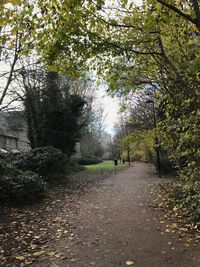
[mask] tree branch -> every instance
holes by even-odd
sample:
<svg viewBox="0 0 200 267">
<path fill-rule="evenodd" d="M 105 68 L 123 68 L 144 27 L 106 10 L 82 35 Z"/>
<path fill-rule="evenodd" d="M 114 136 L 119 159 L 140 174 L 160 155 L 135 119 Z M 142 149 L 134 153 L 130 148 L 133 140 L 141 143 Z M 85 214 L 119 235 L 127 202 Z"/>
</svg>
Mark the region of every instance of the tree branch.
<svg viewBox="0 0 200 267">
<path fill-rule="evenodd" d="M 7 81 L 7 82 L 0 98 L 0 106 L 1 106 L 5 97 L 9 87 L 12 81 L 12 78 L 14 70 L 15 65 L 18 59 L 18 53 L 17 49 L 18 39 L 18 34 L 16 34 L 15 48 L 15 52 L 13 60 L 10 71 Z"/>
<path fill-rule="evenodd" d="M 136 50 L 129 47 L 126 47 L 126 44 L 123 44 L 121 47 L 121 45 L 111 41 L 104 39 L 103 40 L 103 44 L 106 44 L 112 47 L 112 46 L 117 48 L 121 50 L 122 51 L 129 51 L 135 54 L 140 55 L 156 55 L 160 56 L 163 55 L 159 52 L 155 51 L 149 51 L 151 52 Z M 99 37 L 101 38 L 100 35 Z"/>
<path fill-rule="evenodd" d="M 199 30 L 200 30 L 200 9 L 199 4 L 197 0 L 192 0 L 194 10 L 196 17 L 195 22 L 196 20 L 196 24 Z"/>
<path fill-rule="evenodd" d="M 196 25 L 197 28 L 200 29 L 196 21 L 196 19 L 194 19 L 189 15 L 185 13 L 179 9 L 175 6 L 168 3 L 167 4 L 165 0 L 157 0 L 157 2 L 158 2 L 171 10 L 172 10 L 178 14 L 182 17 L 189 21 L 195 25 Z M 195 0 L 193 2 L 194 5 L 194 2 L 198 2 Z M 198 6 L 198 3 L 197 4 Z"/>
<path fill-rule="evenodd" d="M 158 43 L 161 50 L 161 54 L 164 59 L 166 62 L 172 69 L 177 75 L 178 77 L 179 75 L 178 71 L 177 69 L 174 65 L 170 60 L 167 55 L 164 48 L 161 37 L 158 37 Z"/>
<path fill-rule="evenodd" d="M 14 102 L 19 100 L 21 98 L 19 96 L 15 98 L 8 102 L 5 106 L 1 107 L 0 106 L 0 111 L 5 110 Z"/>
</svg>

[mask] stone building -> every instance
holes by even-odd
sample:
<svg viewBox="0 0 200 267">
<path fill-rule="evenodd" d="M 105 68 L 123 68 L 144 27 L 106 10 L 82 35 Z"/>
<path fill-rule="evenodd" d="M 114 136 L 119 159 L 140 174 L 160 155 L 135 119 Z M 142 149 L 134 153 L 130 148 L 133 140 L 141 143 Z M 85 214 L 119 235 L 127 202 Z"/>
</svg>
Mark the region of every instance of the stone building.
<svg viewBox="0 0 200 267">
<path fill-rule="evenodd" d="M 25 151 L 30 150 L 29 139 L 28 141 L 27 132 L 27 124 L 23 112 L 19 111 L 13 111 L 11 112 L 0 112 L 0 148 L 10 151 L 14 150 Z"/>
</svg>

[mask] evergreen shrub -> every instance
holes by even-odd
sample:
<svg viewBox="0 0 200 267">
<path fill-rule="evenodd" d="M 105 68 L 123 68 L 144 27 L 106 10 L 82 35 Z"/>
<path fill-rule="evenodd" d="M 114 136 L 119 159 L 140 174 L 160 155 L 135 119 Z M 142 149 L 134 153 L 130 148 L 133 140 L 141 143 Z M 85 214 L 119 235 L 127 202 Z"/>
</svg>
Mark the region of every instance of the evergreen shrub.
<svg viewBox="0 0 200 267">
<path fill-rule="evenodd" d="M 10 203 L 15 204 L 24 204 L 37 201 L 44 197 L 46 193 L 46 184 L 42 178 L 38 174 L 28 171 L 23 172 L 17 169 L 11 164 L 4 160 L 0 160 L 0 201 L 1 205 L 10 204 Z"/>
<path fill-rule="evenodd" d="M 97 164 L 103 162 L 102 159 L 97 158 L 99 157 L 83 156 L 85 157 L 80 157 L 82 158 L 78 159 L 78 164 L 83 165 L 88 165 Z"/>
<path fill-rule="evenodd" d="M 16 156 L 14 160 L 12 162 L 16 168 L 17 168 L 23 171 L 31 171 L 36 173 L 42 176 L 48 176 L 52 174 L 59 173 L 64 173 L 68 160 L 65 154 L 63 154 L 60 150 L 50 146 L 48 147 L 43 147 L 34 149 Z"/>
</svg>

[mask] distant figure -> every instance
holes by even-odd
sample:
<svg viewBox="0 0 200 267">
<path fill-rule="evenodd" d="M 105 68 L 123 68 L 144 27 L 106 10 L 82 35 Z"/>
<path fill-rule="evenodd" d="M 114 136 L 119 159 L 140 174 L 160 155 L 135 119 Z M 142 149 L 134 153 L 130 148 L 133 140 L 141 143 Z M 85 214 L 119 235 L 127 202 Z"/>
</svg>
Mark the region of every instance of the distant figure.
<svg viewBox="0 0 200 267">
<path fill-rule="evenodd" d="M 115 175 L 116 173 L 118 163 L 118 161 L 115 157 L 114 161 L 115 169 Z"/>
<path fill-rule="evenodd" d="M 117 166 L 118 165 L 118 161 L 115 157 L 114 161 L 114 165 Z"/>
<path fill-rule="evenodd" d="M 125 160 L 123 159 L 122 158 L 122 163 L 125 164 Z"/>
</svg>

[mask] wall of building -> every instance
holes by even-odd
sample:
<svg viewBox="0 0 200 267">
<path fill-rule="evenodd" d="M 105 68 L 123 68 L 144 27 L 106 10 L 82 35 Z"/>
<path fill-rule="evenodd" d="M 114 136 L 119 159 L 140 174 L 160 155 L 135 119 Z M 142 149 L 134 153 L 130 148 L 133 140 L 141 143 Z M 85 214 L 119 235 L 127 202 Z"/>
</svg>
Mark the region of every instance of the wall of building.
<svg viewBox="0 0 200 267">
<path fill-rule="evenodd" d="M 0 148 L 1 148 L 5 149 L 6 145 L 6 138 L 5 137 L 0 135 Z"/>
<path fill-rule="evenodd" d="M 29 143 L 29 141 L 27 135 L 27 126 L 25 118 L 22 112 L 12 112 L 10 113 L 0 112 L 0 148 L 6 149 L 7 150 L 16 149 L 22 151 L 27 151 L 31 149 Z"/>
</svg>

